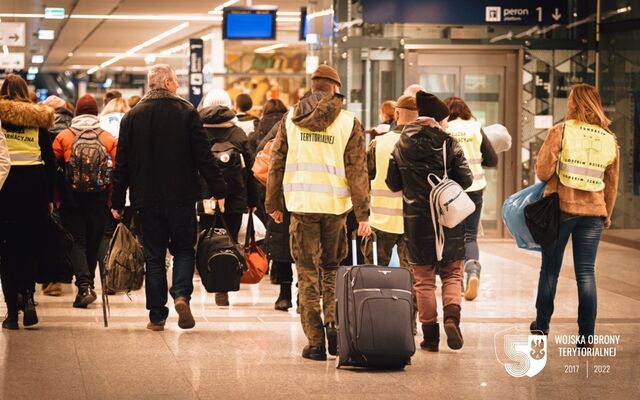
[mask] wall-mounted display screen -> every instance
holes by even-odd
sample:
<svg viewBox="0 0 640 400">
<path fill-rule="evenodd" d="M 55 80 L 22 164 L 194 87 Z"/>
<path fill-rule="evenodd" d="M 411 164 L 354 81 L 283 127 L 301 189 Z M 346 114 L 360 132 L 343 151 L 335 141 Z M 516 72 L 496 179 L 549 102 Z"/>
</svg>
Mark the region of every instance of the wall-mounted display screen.
<svg viewBox="0 0 640 400">
<path fill-rule="evenodd" d="M 276 36 L 276 21 L 277 7 L 263 6 L 265 7 L 228 7 L 223 9 L 223 39 L 238 40 L 275 40 Z"/>
<path fill-rule="evenodd" d="M 300 27 L 299 40 L 302 41 L 306 41 L 307 31 L 308 27 L 307 22 L 307 8 L 305 7 L 301 7 L 300 16 L 301 20 L 300 21 Z"/>
</svg>

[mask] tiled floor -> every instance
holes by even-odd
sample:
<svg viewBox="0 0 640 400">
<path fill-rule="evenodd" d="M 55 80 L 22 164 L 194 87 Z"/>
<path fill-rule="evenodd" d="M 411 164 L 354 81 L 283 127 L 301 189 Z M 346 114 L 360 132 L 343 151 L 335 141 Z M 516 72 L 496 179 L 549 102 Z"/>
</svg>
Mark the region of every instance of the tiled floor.
<svg viewBox="0 0 640 400">
<path fill-rule="evenodd" d="M 301 399 L 529 399 L 624 399 L 637 398 L 640 391 L 640 336 L 640 251 L 602 243 L 597 266 L 599 312 L 597 329 L 599 334 L 621 335 L 616 356 L 605 358 L 560 357 L 554 335 L 576 333 L 576 287 L 568 250 L 560 280 L 546 366 L 537 376 L 517 378 L 509 376 L 497 358 L 505 360 L 499 333 L 511 328 L 526 330 L 533 315 L 539 260 L 539 255 L 518 250 L 508 241 L 493 240 L 482 242 L 482 289 L 478 300 L 463 303 L 464 349 L 456 352 L 448 350 L 443 339 L 439 354 L 418 351 L 405 371 L 367 371 L 335 370 L 334 361 L 318 362 L 304 360 L 299 355 L 306 342 L 295 311 L 285 313 L 272 310 L 278 289 L 267 281 L 231 294 L 231 308 L 217 308 L 212 297 L 200 290 L 199 281 L 192 303 L 198 326 L 192 331 L 179 330 L 173 310 L 166 331 L 160 333 L 147 331 L 143 292 L 111 298 L 111 327 L 103 329 L 99 302 L 84 311 L 71 308 L 73 295 L 70 286 L 63 297 L 55 298 L 38 295 L 40 323 L 38 329 L 0 332 L 0 399 Z M 569 373 L 571 365 L 579 365 L 577 373 Z"/>
</svg>

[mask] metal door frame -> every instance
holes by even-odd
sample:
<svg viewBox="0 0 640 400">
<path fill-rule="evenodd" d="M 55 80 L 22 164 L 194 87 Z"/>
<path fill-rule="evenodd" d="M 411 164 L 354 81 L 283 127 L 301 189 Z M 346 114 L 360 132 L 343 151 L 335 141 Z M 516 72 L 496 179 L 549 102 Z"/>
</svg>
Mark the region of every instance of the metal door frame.
<svg viewBox="0 0 640 400">
<path fill-rule="evenodd" d="M 504 160 L 502 182 L 502 190 L 497 193 L 503 200 L 511 194 L 520 189 L 522 180 L 521 155 L 522 107 L 522 75 L 524 50 L 521 46 L 513 45 L 436 45 L 408 44 L 404 47 L 405 51 L 404 76 L 405 87 L 414 82 L 409 82 L 418 66 L 418 55 L 427 54 L 434 57 L 432 66 L 437 68 L 439 59 L 450 56 L 470 54 L 483 55 L 500 55 L 506 57 L 504 79 L 502 83 L 504 94 L 504 108 L 503 112 L 505 124 L 512 137 L 512 146 L 510 151 L 503 153 Z M 505 229 L 499 214 L 497 220 L 497 234 L 502 237 L 508 237 L 509 233 Z M 474 65 L 462 64 L 461 67 L 474 67 Z M 444 59 L 442 66 L 452 66 L 450 62 L 445 65 Z M 475 65 L 480 68 L 493 65 Z M 462 72 L 459 78 L 462 79 Z"/>
</svg>

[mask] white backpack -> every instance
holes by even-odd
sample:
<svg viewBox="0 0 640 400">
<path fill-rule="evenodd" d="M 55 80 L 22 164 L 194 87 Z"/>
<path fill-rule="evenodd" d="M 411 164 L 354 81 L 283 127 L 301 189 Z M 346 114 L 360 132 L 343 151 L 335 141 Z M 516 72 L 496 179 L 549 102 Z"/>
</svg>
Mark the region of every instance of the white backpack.
<svg viewBox="0 0 640 400">
<path fill-rule="evenodd" d="M 453 228 L 462 222 L 475 211 L 475 205 L 461 186 L 456 182 L 448 178 L 447 171 L 446 140 L 442 148 L 443 156 L 444 176 L 442 179 L 433 173 L 428 173 L 427 180 L 432 188 L 430 195 L 430 204 L 432 219 L 436 241 L 436 253 L 438 261 L 442 260 L 444 247 L 444 233 L 443 226 Z"/>
</svg>

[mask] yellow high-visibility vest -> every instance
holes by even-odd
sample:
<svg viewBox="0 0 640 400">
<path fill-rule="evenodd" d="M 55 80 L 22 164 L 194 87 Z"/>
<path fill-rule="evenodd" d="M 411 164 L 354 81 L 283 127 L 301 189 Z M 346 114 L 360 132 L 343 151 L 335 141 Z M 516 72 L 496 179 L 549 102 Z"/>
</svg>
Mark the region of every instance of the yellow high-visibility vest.
<svg viewBox="0 0 640 400">
<path fill-rule="evenodd" d="M 465 192 L 471 192 L 481 190 L 485 188 L 487 184 L 484 170 L 482 166 L 482 160 L 481 145 L 482 141 L 481 126 L 480 122 L 474 119 L 468 120 L 464 120 L 459 118 L 453 121 L 449 121 L 447 131 L 451 137 L 455 138 L 462 148 L 470 169 L 473 175 L 473 183 Z"/>
<path fill-rule="evenodd" d="M 8 145 L 12 166 L 20 166 L 43 165 L 44 163 L 41 157 L 41 150 L 39 144 L 39 132 L 38 128 L 24 127 L 16 127 L 3 125 L 2 128 Z"/>
<path fill-rule="evenodd" d="M 381 231 L 396 234 L 404 234 L 403 208 L 403 203 L 402 192 L 395 193 L 390 190 L 385 182 L 387 175 L 389 164 L 391 154 L 395 146 L 401 135 L 393 130 L 381 136 L 377 136 L 374 140 L 376 142 L 375 151 L 376 177 L 371 181 L 371 197 L 370 216 L 369 221 L 371 226 Z"/>
<path fill-rule="evenodd" d="M 292 120 L 293 110 L 288 113 L 286 119 L 286 126 L 288 149 L 283 183 L 286 205 L 289 212 L 310 213 L 317 213 L 339 215 L 344 214 L 352 208 L 351 195 L 345 171 L 344 156 L 346 146 L 354 126 L 355 114 L 348 111 L 342 110 L 334 122 L 323 131 L 314 131 L 295 125 Z"/>
<path fill-rule="evenodd" d="M 591 192 L 598 192 L 605 188 L 604 177 L 606 168 L 615 161 L 617 153 L 615 136 L 599 126 L 580 122 L 573 120 L 567 120 L 564 125 L 562 147 L 557 166 L 557 175 L 564 186 Z"/>
</svg>

